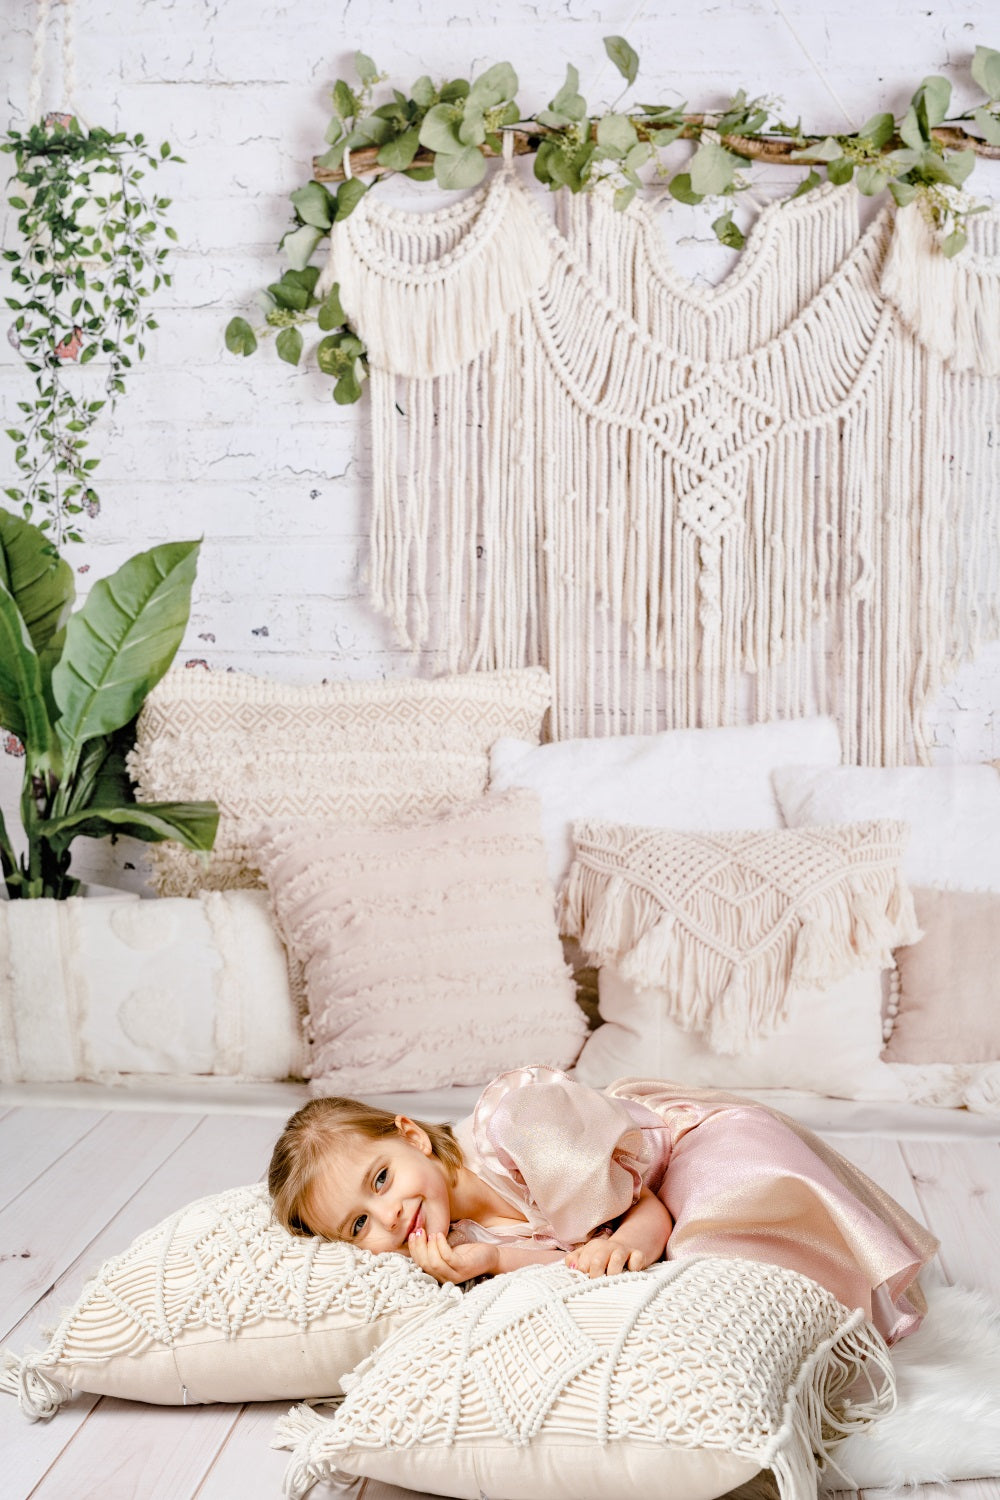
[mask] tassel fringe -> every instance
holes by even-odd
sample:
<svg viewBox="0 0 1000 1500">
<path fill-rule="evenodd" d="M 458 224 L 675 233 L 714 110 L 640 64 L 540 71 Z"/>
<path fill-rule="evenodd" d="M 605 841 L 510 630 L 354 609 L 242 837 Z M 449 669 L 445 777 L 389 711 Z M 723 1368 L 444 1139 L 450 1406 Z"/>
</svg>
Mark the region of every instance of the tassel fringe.
<svg viewBox="0 0 1000 1500">
<path fill-rule="evenodd" d="M 717 863 L 706 875 L 692 874 L 690 888 L 677 880 L 674 866 L 688 857 L 694 869 L 705 850 L 657 845 L 656 840 L 684 837 L 602 825 L 590 831 L 578 824 L 576 856 L 561 893 L 560 928 L 564 935 L 577 938 L 589 962 L 599 966 L 613 965 L 635 987 L 662 989 L 668 1016 L 684 1030 L 701 1033 L 714 1052 L 733 1055 L 778 1030 L 785 1019 L 787 995 L 793 988 L 829 986 L 857 969 L 891 966 L 893 948 L 916 941 L 921 936 L 910 891 L 902 881 L 889 825 L 867 846 L 871 856 L 842 878 L 831 878 L 803 852 L 798 898 L 794 892 L 796 873 L 787 864 L 780 884 L 756 875 L 756 888 L 725 868 L 729 842 L 739 842 L 743 835 L 704 835 L 705 845 L 718 838 Z M 754 849 L 748 857 L 754 869 L 767 860 Z"/>
<path fill-rule="evenodd" d="M 50 1375 L 37 1357 L 30 1355 L 16 1356 L 8 1351 L 3 1352 L 3 1368 L 0 1374 L 0 1390 L 15 1396 L 22 1412 L 32 1421 L 48 1421 L 62 1405 L 74 1396 L 74 1388 Z"/>
<path fill-rule="evenodd" d="M 317 287 L 318 296 L 339 282 L 341 303 L 366 344 L 372 364 L 403 377 L 433 377 L 455 371 L 489 347 L 494 335 L 546 280 L 554 255 L 549 227 L 533 210 L 527 195 L 512 190 L 513 174 L 503 169 L 483 192 L 457 207 L 457 214 L 441 216 L 442 252 L 428 268 L 412 263 L 414 252 L 402 227 L 407 219 L 365 198 L 355 213 L 331 230 L 329 257 Z M 401 264 L 387 271 L 384 257 L 368 242 L 367 216 L 377 217 L 380 230 L 388 234 Z M 458 248 L 453 245 L 456 226 L 466 231 Z M 471 208 L 476 217 L 471 229 L 466 222 Z"/>
<path fill-rule="evenodd" d="M 290 1409 L 286 1416 L 277 1420 L 270 1447 L 292 1449 L 292 1457 L 286 1469 L 283 1484 L 283 1495 L 289 1500 L 300 1500 L 322 1479 L 336 1500 L 348 1500 L 359 1495 L 364 1482 L 363 1476 L 352 1476 L 330 1467 L 328 1453 L 318 1451 L 326 1436 L 329 1424 L 309 1404 L 301 1404 Z"/>
<path fill-rule="evenodd" d="M 882 277 L 882 290 L 914 334 L 932 352 L 956 369 L 994 377 L 1000 375 L 1000 271 L 995 260 L 976 256 L 972 249 L 951 260 L 942 253 L 935 229 L 924 216 L 917 202 L 897 212 L 896 226 Z"/>
<path fill-rule="evenodd" d="M 774 1473 L 781 1500 L 806 1500 L 817 1493 L 817 1475 L 832 1470 L 841 1475 L 833 1454 L 836 1444 L 847 1435 L 891 1412 L 896 1404 L 895 1378 L 888 1349 L 875 1327 L 865 1321 L 859 1309 L 848 1327 L 817 1348 L 809 1362 L 804 1366 L 786 1402 L 784 1419 L 762 1463 Z M 868 1400 L 859 1400 L 850 1394 L 863 1379 L 868 1384 Z M 847 1488 L 855 1488 L 847 1475 L 843 1475 Z"/>
</svg>

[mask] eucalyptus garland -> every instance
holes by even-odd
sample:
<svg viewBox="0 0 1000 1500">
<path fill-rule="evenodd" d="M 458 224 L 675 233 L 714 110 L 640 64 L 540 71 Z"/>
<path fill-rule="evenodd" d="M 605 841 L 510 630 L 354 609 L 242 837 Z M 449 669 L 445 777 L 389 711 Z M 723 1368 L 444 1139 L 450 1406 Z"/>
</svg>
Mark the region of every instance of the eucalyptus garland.
<svg viewBox="0 0 1000 1500">
<path fill-rule="evenodd" d="M 374 105 L 374 89 L 385 80 L 367 53 L 354 54 L 359 86 L 338 78 L 333 88 L 333 114 L 326 133 L 327 151 L 315 159 L 313 180 L 291 194 L 295 223 L 280 243 L 290 267 L 266 289 L 264 329 L 235 316 L 226 327 L 227 348 L 244 356 L 256 351 L 259 335 L 277 330 L 277 352 L 288 364 L 298 364 L 304 349 L 301 325 L 315 321 L 325 336 L 314 350 L 320 369 L 334 378 L 333 399 L 342 404 L 358 400 L 367 367 L 364 345 L 344 317 L 336 284 L 322 302 L 314 293 L 319 271 L 308 262 L 333 225 L 349 215 L 373 184 L 355 174 L 367 171 L 374 179 L 393 172 L 453 190 L 474 188 L 485 176 L 487 157 L 501 154 L 503 133 L 514 132 L 517 152 L 534 154 L 534 176 L 551 190 L 585 191 L 610 178 L 616 207 L 624 209 L 644 184 L 640 171 L 652 168 L 652 182 L 687 204 L 718 198 L 721 211 L 711 225 L 721 243 L 740 250 L 745 238 L 724 201 L 748 185 L 748 170 L 756 158 L 810 168 L 789 196 L 805 194 L 826 179 L 872 197 L 887 190 L 901 207 L 918 199 L 940 232 L 942 253 L 951 257 L 965 248 L 967 215 L 981 210 L 962 191 L 978 154 L 1000 157 L 1000 51 L 978 45 L 970 69 L 985 98 L 976 108 L 950 117 L 951 83 L 938 75 L 923 79 L 901 121 L 888 112 L 876 113 L 854 134 L 821 136 L 772 118 L 772 102 L 740 90 L 720 113 L 688 113 L 686 105 L 620 104 L 599 116 L 590 114 L 575 65 L 567 65 L 564 83 L 545 109 L 526 120 L 515 98 L 519 79 L 509 62 L 496 63 L 473 81 L 458 79 L 436 84 L 426 74 L 413 83 L 409 96 L 393 87 L 391 100 Z M 640 57 L 623 37 L 608 37 L 603 45 L 629 90 L 637 78 Z M 680 138 L 695 141 L 695 151 L 681 169 L 668 172 L 658 154 Z"/>
<path fill-rule="evenodd" d="M 82 127 L 72 114 L 52 114 L 23 132 L 12 127 L 0 141 L 0 150 L 14 157 L 14 170 L 8 182 L 8 202 L 16 211 L 21 247 L 3 250 L 17 295 L 5 298 L 16 315 L 7 335 L 34 379 L 34 398 L 17 402 L 19 424 L 6 430 L 14 444 L 19 483 L 6 489 L 6 496 L 57 543 L 81 540 L 81 517 L 96 515 L 101 507 L 94 476 L 100 460 L 87 454 L 92 432 L 102 410 L 123 394 L 133 361 L 145 357 L 145 333 L 157 326 L 145 300 L 172 279 L 162 266 L 169 249 L 161 240 L 177 238 L 163 218 L 172 200 L 149 192 L 143 178 L 165 162 L 181 162 L 166 141 L 155 152 L 142 136 Z M 89 385 L 76 368 L 99 358 L 104 379 Z"/>
</svg>

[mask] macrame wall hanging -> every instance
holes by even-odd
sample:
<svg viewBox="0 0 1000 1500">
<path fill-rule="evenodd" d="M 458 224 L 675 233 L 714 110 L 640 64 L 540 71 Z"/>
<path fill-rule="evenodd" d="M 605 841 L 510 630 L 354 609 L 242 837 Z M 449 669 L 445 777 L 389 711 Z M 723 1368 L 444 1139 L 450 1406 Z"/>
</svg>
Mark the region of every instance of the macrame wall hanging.
<svg viewBox="0 0 1000 1500">
<path fill-rule="evenodd" d="M 947 677 L 1000 629 L 1000 442 L 1000 215 L 972 219 L 973 251 L 951 262 L 940 256 L 916 206 L 857 229 L 855 194 L 829 186 L 763 210 L 735 272 L 716 288 L 697 289 L 671 267 L 658 225 L 639 200 L 618 214 L 600 191 L 571 199 L 556 227 L 529 196 L 508 161 L 483 191 L 436 214 L 400 213 L 370 195 L 334 229 L 321 287 L 339 281 L 342 304 L 370 351 L 373 454 L 371 594 L 406 646 L 438 650 L 450 670 L 546 665 L 554 681 L 553 736 L 632 732 L 834 712 L 848 763 L 895 764 L 928 759 L 923 713 Z"/>
</svg>

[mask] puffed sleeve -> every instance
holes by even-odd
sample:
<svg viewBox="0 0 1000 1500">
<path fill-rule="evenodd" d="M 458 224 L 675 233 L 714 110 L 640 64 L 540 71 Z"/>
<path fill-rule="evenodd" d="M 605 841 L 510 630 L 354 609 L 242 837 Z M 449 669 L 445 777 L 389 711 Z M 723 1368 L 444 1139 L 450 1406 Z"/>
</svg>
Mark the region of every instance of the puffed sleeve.
<svg viewBox="0 0 1000 1500">
<path fill-rule="evenodd" d="M 549 1223 L 558 1239 L 572 1245 L 588 1239 L 600 1226 L 628 1211 L 639 1195 L 645 1158 L 643 1133 L 623 1102 L 571 1080 L 557 1070 L 537 1066 L 500 1076 L 481 1097 L 472 1126 L 480 1158 L 490 1161 L 524 1189 L 533 1208 Z"/>
</svg>

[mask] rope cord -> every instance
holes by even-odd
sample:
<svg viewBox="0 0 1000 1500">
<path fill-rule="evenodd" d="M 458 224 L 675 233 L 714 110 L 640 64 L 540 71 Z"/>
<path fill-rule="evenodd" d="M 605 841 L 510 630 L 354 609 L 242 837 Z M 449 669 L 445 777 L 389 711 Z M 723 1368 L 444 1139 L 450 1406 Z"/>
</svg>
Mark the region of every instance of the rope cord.
<svg viewBox="0 0 1000 1500">
<path fill-rule="evenodd" d="M 33 41 L 27 112 L 30 124 L 41 119 L 41 100 L 46 44 L 51 20 L 52 0 L 36 0 L 37 16 Z M 76 60 L 73 0 L 59 0 L 62 11 L 62 45 L 63 97 L 60 101 L 67 110 L 74 109 L 76 86 Z"/>
</svg>

